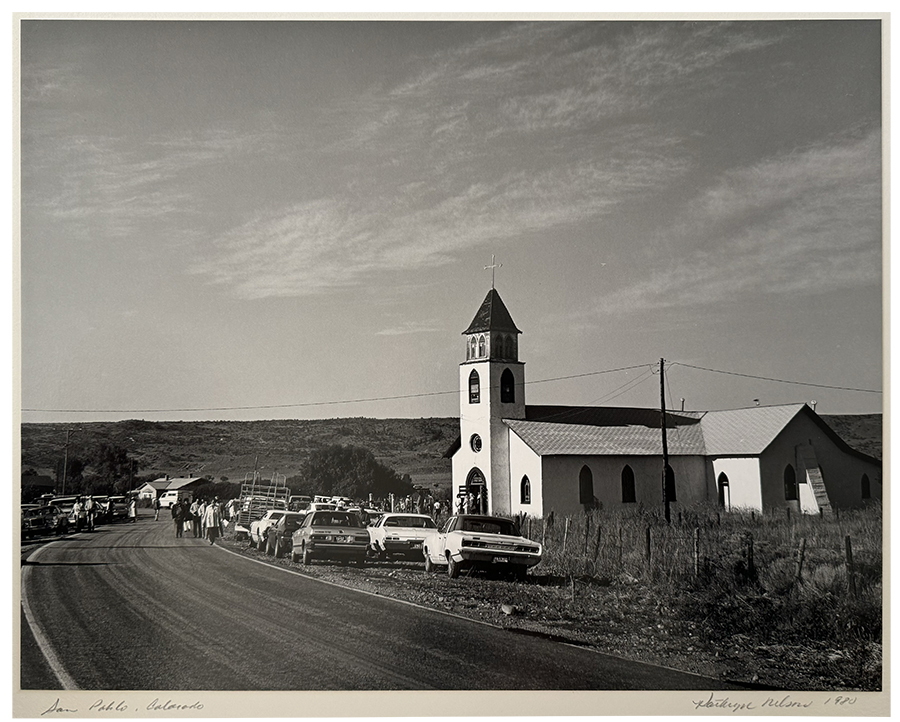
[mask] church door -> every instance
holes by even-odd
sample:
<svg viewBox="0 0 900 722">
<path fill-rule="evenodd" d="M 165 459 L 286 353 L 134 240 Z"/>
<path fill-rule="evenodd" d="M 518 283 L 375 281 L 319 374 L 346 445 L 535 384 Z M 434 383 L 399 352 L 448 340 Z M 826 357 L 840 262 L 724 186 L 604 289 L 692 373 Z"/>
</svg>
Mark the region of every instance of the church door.
<svg viewBox="0 0 900 722">
<path fill-rule="evenodd" d="M 474 514 L 487 514 L 487 495 L 485 478 L 482 472 L 475 466 L 468 474 L 466 482 L 466 497 L 464 501 L 464 509 L 465 513 Z"/>
</svg>

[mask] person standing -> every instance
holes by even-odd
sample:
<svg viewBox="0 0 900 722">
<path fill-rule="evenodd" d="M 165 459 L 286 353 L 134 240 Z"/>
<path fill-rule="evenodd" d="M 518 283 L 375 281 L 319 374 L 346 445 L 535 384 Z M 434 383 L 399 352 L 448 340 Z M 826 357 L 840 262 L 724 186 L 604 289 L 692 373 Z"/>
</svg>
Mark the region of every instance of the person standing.
<svg viewBox="0 0 900 722">
<path fill-rule="evenodd" d="M 189 513 L 191 522 L 192 538 L 199 538 L 201 531 L 201 524 L 202 518 L 200 509 L 201 505 L 199 500 L 195 499 L 190 506 Z"/>
<path fill-rule="evenodd" d="M 154 498 L 155 521 L 159 521 L 160 502 L 158 493 Z"/>
<path fill-rule="evenodd" d="M 96 507 L 96 503 L 94 501 L 92 496 L 89 494 L 84 504 L 86 525 L 88 531 L 94 531 Z"/>
<path fill-rule="evenodd" d="M 84 504 L 80 495 L 78 495 L 73 506 L 72 513 L 75 519 L 76 531 L 80 531 L 83 529 L 85 522 L 85 513 Z"/>
<path fill-rule="evenodd" d="M 175 502 L 171 508 L 171 512 L 174 523 L 176 538 L 181 538 L 183 535 L 184 510 L 180 502 Z"/>
<path fill-rule="evenodd" d="M 129 521 L 133 523 L 136 522 L 137 510 L 137 502 L 135 496 L 131 496 L 128 502 L 128 515 Z"/>
<path fill-rule="evenodd" d="M 203 517 L 203 526 L 206 533 L 206 537 L 211 545 L 215 542 L 221 531 L 221 514 L 218 504 L 217 498 L 207 505 Z"/>
</svg>

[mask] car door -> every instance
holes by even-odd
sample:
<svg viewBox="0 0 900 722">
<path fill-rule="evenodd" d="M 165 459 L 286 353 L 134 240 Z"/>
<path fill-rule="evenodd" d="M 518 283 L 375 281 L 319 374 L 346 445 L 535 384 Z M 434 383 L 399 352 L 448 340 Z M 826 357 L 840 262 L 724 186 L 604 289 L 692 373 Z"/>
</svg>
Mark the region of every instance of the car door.
<svg viewBox="0 0 900 722">
<path fill-rule="evenodd" d="M 447 534 L 452 530 L 456 517 L 449 517 L 438 530 L 438 532 L 435 536 L 434 552 L 434 556 L 442 560 L 443 560 L 445 555 Z"/>
</svg>

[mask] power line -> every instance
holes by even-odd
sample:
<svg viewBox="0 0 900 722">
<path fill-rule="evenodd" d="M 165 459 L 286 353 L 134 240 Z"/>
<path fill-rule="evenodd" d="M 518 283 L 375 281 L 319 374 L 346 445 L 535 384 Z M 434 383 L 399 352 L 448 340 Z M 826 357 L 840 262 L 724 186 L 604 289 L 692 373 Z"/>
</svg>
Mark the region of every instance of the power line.
<svg viewBox="0 0 900 722">
<path fill-rule="evenodd" d="M 671 362 L 671 366 L 678 365 L 694 369 L 710 372 L 760 380 L 804 386 L 836 390 L 841 390 L 868 393 L 880 394 L 884 392 L 877 390 L 856 388 L 795 381 L 740 373 L 702 367 L 679 362 Z"/>
<path fill-rule="evenodd" d="M 259 410 L 290 408 L 299 408 L 382 401 L 400 400 L 454 394 L 459 394 L 459 389 L 449 391 L 427 392 L 412 394 L 314 402 L 220 407 L 169 408 L 147 409 L 49 409 L 23 408 L 22 412 L 65 413 L 160 413 Z M 646 365 L 642 364 L 633 366 L 598 371 L 526 382 L 527 385 L 579 378 L 641 368 Z"/>
</svg>

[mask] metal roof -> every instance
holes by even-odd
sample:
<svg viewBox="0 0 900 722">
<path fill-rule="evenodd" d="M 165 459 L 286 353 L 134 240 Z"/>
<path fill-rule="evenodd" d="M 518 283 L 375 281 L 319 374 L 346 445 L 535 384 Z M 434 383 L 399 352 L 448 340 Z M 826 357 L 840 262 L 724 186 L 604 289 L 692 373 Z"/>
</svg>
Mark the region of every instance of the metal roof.
<svg viewBox="0 0 900 722">
<path fill-rule="evenodd" d="M 794 404 L 782 406 L 768 406 L 719 411 L 707 411 L 700 420 L 708 456 L 734 455 L 754 455 L 761 454 L 787 425 L 804 408 L 806 404 Z"/>
<path fill-rule="evenodd" d="M 659 409 L 619 407 L 527 407 L 525 420 L 504 419 L 505 423 L 531 448 L 540 455 L 661 455 L 662 449 Z M 785 406 L 761 407 L 723 411 L 695 412 L 667 412 L 667 443 L 670 456 L 695 456 L 757 455 L 763 452 L 792 419 L 804 408 L 804 403 Z"/>
<path fill-rule="evenodd" d="M 505 419 L 505 423 L 535 452 L 542 455 L 658 455 L 662 454 L 659 410 L 621 407 L 527 407 L 525 420 Z M 667 413 L 667 442 L 670 455 L 706 455 L 699 414 L 695 412 Z"/>
</svg>

